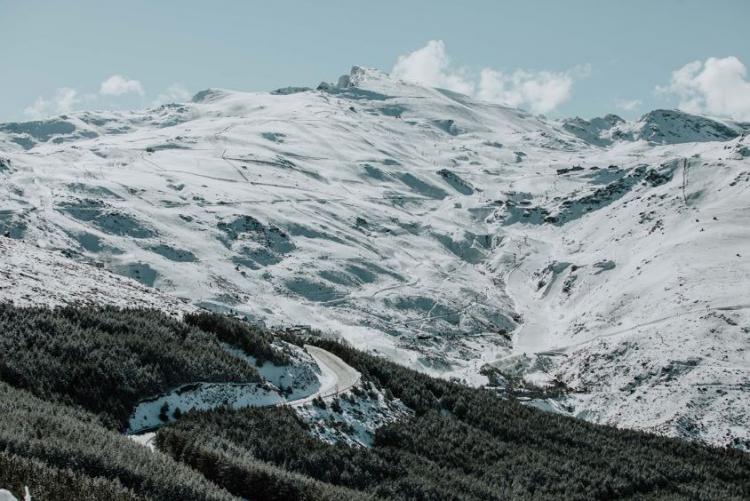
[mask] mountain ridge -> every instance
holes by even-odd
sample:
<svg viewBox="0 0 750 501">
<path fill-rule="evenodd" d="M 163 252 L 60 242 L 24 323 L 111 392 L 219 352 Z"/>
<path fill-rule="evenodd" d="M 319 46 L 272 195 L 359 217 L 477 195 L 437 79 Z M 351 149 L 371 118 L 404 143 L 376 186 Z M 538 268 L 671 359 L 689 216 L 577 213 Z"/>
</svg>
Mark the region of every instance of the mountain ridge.
<svg viewBox="0 0 750 501">
<path fill-rule="evenodd" d="M 382 73 L 356 67 L 336 84 L 263 93 L 246 93 L 214 89 L 197 93 L 193 101 L 134 112 L 78 112 L 44 121 L 0 125 L 2 195 L 8 204 L 0 214 L 0 231 L 12 237 L 67 253 L 204 307 L 239 313 L 268 326 L 303 324 L 338 333 L 355 345 L 440 377 L 458 377 L 473 385 L 508 384 L 516 377 L 533 387 L 564 383 L 567 396 L 551 403 L 557 410 L 595 421 L 743 448 L 747 442 L 747 404 L 742 403 L 748 380 L 748 316 L 745 308 L 733 309 L 750 273 L 745 257 L 750 251 L 743 200 L 750 178 L 747 162 L 748 140 L 739 126 L 659 109 L 629 124 L 610 116 L 600 121 L 556 121 L 446 91 L 396 81 Z"/>
</svg>

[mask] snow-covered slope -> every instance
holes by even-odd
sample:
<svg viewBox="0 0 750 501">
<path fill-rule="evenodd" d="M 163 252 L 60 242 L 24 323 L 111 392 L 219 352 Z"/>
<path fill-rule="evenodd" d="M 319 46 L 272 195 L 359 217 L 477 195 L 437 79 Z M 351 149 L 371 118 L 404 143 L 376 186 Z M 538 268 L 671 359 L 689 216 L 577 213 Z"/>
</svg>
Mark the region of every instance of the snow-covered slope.
<svg viewBox="0 0 750 501">
<path fill-rule="evenodd" d="M 515 265 L 507 275 L 507 289 L 525 322 L 514 334 L 514 354 L 494 364 L 501 368 L 524 362 L 528 379 L 537 383 L 559 381 L 569 386 L 571 412 L 595 421 L 650 430 L 747 448 L 750 328 L 750 264 L 750 207 L 747 194 L 750 187 L 750 165 L 736 154 L 740 141 L 719 146 L 708 143 L 648 150 L 645 146 L 619 145 L 595 160 L 582 161 L 583 170 L 560 175 L 558 185 L 562 194 L 545 201 L 547 187 L 528 185 L 522 189 L 531 201 L 528 212 L 547 210 L 557 222 L 538 225 L 512 225 L 505 229 Z M 619 167 L 592 170 L 592 162 Z M 498 269 L 508 269 L 503 257 L 496 256 Z M 624 159 L 632 159 L 636 167 L 622 169 Z M 607 184 L 591 184 L 596 179 L 607 178 Z"/>
<path fill-rule="evenodd" d="M 690 114 L 679 110 L 670 110 L 658 109 L 645 114 L 637 122 L 627 122 L 618 116 L 612 114 L 587 120 L 578 117 L 562 120 L 562 128 L 589 143 L 600 146 L 607 146 L 619 141 L 633 141 L 642 140 L 654 144 L 676 144 L 696 142 L 727 141 L 735 138 L 750 130 L 748 124 L 739 123 Z"/>
<path fill-rule="evenodd" d="M 121 307 L 144 308 L 152 308 L 179 314 L 194 311 L 195 307 L 168 294 L 162 293 L 128 278 L 113 274 L 90 264 L 75 261 L 58 252 L 42 248 L 22 241 L 0 236 L 0 302 L 11 302 L 18 306 L 47 306 L 51 307 L 67 305 L 108 304 Z"/>
<path fill-rule="evenodd" d="M 268 94 L 210 90 L 197 94 L 192 102 L 137 112 L 85 112 L 33 123 L 0 125 L 1 231 L 16 239 L 59 250 L 204 306 L 237 311 L 268 324 L 303 324 L 338 332 L 354 344 L 437 375 L 462 377 L 472 384 L 487 382 L 479 371 L 486 363 L 502 368 L 520 361 L 529 380 L 545 383 L 557 379 L 573 390 L 566 402 L 570 412 L 594 420 L 725 443 L 748 437 L 749 320 L 746 313 L 750 247 L 747 198 L 750 180 L 749 143 L 738 124 L 696 123 L 697 118 L 657 111 L 632 124 L 611 115 L 598 121 L 556 122 L 456 94 L 396 81 L 377 71 L 354 68 L 350 75 L 314 90 L 291 87 Z"/>
</svg>

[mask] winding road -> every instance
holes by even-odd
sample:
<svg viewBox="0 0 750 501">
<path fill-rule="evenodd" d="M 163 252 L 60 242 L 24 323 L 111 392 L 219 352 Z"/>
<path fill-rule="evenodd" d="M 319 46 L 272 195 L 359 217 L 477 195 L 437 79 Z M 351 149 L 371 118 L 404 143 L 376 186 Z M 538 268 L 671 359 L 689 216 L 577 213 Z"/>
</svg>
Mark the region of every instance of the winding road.
<svg viewBox="0 0 750 501">
<path fill-rule="evenodd" d="M 311 395 L 306 397 L 277 404 L 279 406 L 285 405 L 296 406 L 303 405 L 319 397 L 325 400 L 340 394 L 350 389 L 361 381 L 361 375 L 358 371 L 347 364 L 339 357 L 321 348 L 311 345 L 305 345 L 304 348 L 314 359 L 322 371 L 320 389 Z"/>
<path fill-rule="evenodd" d="M 320 380 L 321 384 L 317 391 L 305 397 L 289 401 L 284 401 L 271 404 L 259 405 L 259 407 L 282 406 L 298 407 L 311 402 L 317 398 L 328 400 L 349 390 L 361 381 L 361 374 L 355 369 L 347 364 L 342 359 L 326 350 L 312 345 L 304 345 L 305 349 L 313 358 L 321 370 Z M 140 444 L 154 450 L 155 427 L 128 435 L 128 437 Z"/>
</svg>

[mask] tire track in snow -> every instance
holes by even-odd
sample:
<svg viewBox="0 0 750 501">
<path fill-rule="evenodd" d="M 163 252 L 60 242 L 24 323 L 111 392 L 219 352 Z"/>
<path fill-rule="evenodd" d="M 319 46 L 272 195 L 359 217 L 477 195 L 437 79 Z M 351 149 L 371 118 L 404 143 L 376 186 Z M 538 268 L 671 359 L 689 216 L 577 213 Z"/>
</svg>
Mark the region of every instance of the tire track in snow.
<svg viewBox="0 0 750 501">
<path fill-rule="evenodd" d="M 557 348 L 537 352 L 537 354 L 566 355 L 566 352 L 580 347 L 597 340 L 612 337 L 630 332 L 644 327 L 648 327 L 654 325 L 676 318 L 687 315 L 692 315 L 714 311 L 735 311 L 739 310 L 750 309 L 750 304 L 738 304 L 734 305 L 712 307 L 707 305 L 703 307 L 691 309 L 675 313 L 645 322 L 623 329 L 618 330 L 597 335 L 585 341 Z"/>
</svg>

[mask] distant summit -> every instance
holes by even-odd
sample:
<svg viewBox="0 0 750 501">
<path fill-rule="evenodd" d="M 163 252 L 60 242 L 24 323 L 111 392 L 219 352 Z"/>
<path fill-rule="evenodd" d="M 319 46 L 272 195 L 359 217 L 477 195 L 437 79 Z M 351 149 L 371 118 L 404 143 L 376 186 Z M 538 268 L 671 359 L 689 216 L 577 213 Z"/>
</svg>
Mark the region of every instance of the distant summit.
<svg viewBox="0 0 750 501">
<path fill-rule="evenodd" d="M 741 131 L 740 127 L 702 116 L 694 115 L 677 110 L 665 110 L 661 109 L 652 111 L 642 116 L 638 123 L 638 132 L 637 139 L 642 139 L 652 143 L 673 144 L 691 142 L 722 141 L 730 140 L 740 135 Z"/>
<path fill-rule="evenodd" d="M 613 114 L 609 114 L 602 117 L 598 117 L 588 120 L 577 117 L 563 120 L 563 129 L 569 132 L 590 144 L 594 144 L 600 146 L 605 146 L 611 144 L 613 140 L 611 131 L 627 123 L 619 116 Z"/>
<path fill-rule="evenodd" d="M 634 141 L 643 140 L 653 144 L 678 144 L 692 142 L 727 141 L 735 138 L 743 132 L 743 126 L 730 121 L 722 121 L 677 110 L 658 109 L 645 114 L 637 122 L 627 122 L 620 117 L 612 114 L 587 120 L 578 117 L 563 120 L 563 129 L 590 144 L 601 146 L 607 146 L 617 141 Z"/>
<path fill-rule="evenodd" d="M 191 103 L 207 103 L 214 102 L 222 98 L 227 94 L 224 90 L 210 88 L 197 92 L 191 99 Z"/>
</svg>

